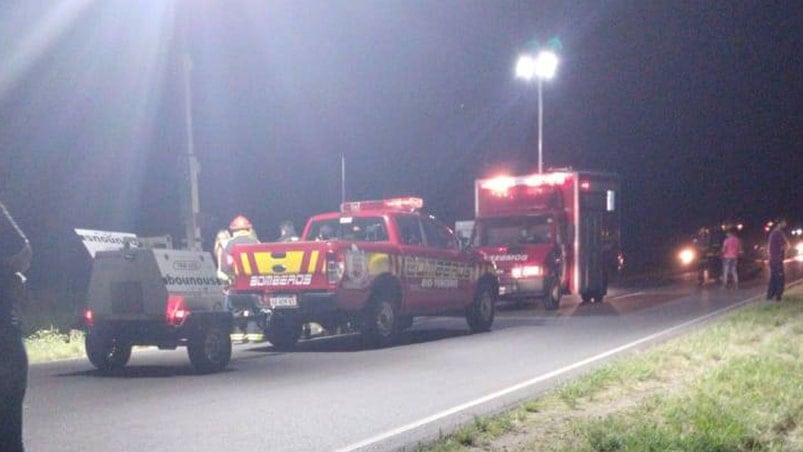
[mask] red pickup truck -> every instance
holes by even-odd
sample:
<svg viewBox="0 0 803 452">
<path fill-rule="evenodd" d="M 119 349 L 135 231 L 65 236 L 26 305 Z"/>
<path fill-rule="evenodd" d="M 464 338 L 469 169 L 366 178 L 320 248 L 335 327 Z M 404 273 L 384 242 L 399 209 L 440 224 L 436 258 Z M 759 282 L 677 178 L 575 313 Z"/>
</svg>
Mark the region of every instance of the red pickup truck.
<svg viewBox="0 0 803 452">
<path fill-rule="evenodd" d="M 462 249 L 453 232 L 433 217 L 421 212 L 423 201 L 419 198 L 395 198 L 383 200 L 342 203 L 340 212 L 316 215 L 307 222 L 300 241 L 294 242 L 238 245 L 232 251 L 236 276 L 230 290 L 237 294 L 252 294 L 267 317 L 264 334 L 276 348 L 286 350 L 292 348 L 300 338 L 303 324 L 314 321 L 330 332 L 342 326 L 361 332 L 366 347 L 388 346 L 400 330 L 411 327 L 414 316 L 453 314 L 465 315 L 471 332 L 489 331 L 494 319 L 498 288 L 494 264 L 475 251 Z"/>
</svg>

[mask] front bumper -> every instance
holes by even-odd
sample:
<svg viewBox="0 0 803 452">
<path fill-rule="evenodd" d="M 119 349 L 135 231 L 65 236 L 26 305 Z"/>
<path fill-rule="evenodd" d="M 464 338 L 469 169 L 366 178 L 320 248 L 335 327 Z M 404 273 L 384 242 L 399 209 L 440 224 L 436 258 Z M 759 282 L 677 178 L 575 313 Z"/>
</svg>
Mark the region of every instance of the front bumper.
<svg viewBox="0 0 803 452">
<path fill-rule="evenodd" d="M 330 313 L 345 309 L 339 305 L 337 293 L 328 291 L 312 291 L 308 292 L 285 293 L 277 292 L 263 295 L 255 294 L 230 294 L 229 309 L 235 312 L 235 317 L 239 317 L 238 312 L 241 314 L 248 311 L 251 316 L 261 311 L 265 313 L 278 312 L 293 312 L 305 317 L 314 317 L 319 314 Z M 285 297 L 296 297 L 296 306 L 275 306 L 271 304 L 270 297 L 280 298 Z"/>
<path fill-rule="evenodd" d="M 538 277 L 518 278 L 519 279 L 509 278 L 500 279 L 499 284 L 499 295 L 501 300 L 515 300 L 542 297 L 544 294 L 544 285 L 545 277 L 539 275 Z"/>
</svg>

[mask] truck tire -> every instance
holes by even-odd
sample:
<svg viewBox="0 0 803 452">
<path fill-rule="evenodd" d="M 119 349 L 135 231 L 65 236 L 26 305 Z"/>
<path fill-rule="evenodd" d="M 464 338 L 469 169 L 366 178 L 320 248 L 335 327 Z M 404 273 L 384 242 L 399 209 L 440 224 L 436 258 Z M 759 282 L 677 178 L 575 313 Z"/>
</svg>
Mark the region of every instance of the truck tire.
<svg viewBox="0 0 803 452">
<path fill-rule="evenodd" d="M 481 284 L 478 288 L 474 298 L 471 303 L 466 309 L 466 319 L 469 327 L 472 333 L 485 332 L 490 331 L 495 315 L 495 295 L 490 285 L 486 284 Z"/>
<path fill-rule="evenodd" d="M 122 343 L 108 333 L 100 331 L 90 330 L 85 337 L 85 347 L 87 356 L 91 363 L 99 370 L 105 372 L 123 368 L 129 360 L 131 355 L 132 346 Z"/>
<path fill-rule="evenodd" d="M 228 332 L 217 326 L 211 326 L 200 330 L 191 336 L 188 342 L 188 353 L 190 361 L 194 368 L 200 373 L 208 373 L 220 371 L 226 367 L 230 361 L 232 350 L 231 336 Z"/>
<path fill-rule="evenodd" d="M 391 345 L 395 339 L 400 327 L 397 307 L 392 297 L 387 293 L 383 291 L 379 291 L 372 296 L 364 313 L 362 329 L 362 335 L 363 343 L 366 348 L 381 348 Z"/>
<path fill-rule="evenodd" d="M 274 348 L 280 351 L 290 351 L 294 349 L 302 333 L 302 324 L 291 315 L 274 313 L 264 331 L 265 338 L 272 344 Z"/>
<path fill-rule="evenodd" d="M 554 310 L 558 309 L 562 295 L 562 289 L 560 279 L 555 277 L 550 278 L 544 294 L 543 301 L 544 308 L 547 310 Z"/>
</svg>

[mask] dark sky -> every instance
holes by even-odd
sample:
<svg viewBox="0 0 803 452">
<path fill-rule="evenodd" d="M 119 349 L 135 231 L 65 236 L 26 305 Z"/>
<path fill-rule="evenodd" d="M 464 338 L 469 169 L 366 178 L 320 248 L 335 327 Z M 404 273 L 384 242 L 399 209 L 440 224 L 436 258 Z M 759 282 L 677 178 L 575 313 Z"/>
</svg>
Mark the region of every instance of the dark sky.
<svg viewBox="0 0 803 452">
<path fill-rule="evenodd" d="M 473 179 L 506 168 L 521 174 L 537 167 L 537 89 L 513 77 L 515 57 L 531 43 L 558 37 L 563 46 L 556 78 L 544 84 L 544 157 L 546 166 L 613 171 L 623 175 L 624 242 L 628 256 L 665 252 L 655 244 L 673 241 L 704 223 L 715 223 L 733 215 L 755 223 L 779 214 L 800 218 L 803 162 L 803 6 L 799 2 L 669 1 L 415 1 L 29 0 L 5 0 L 0 9 L 0 195 L 32 237 L 37 254 L 32 281 L 45 286 L 82 278 L 88 262 L 71 230 L 80 227 L 182 236 L 179 197 L 181 172 L 177 158 L 185 149 L 177 12 L 188 15 L 187 43 L 193 61 L 192 82 L 195 149 L 202 166 L 201 193 L 205 241 L 240 211 L 251 217 L 263 239 L 276 236 L 279 221 L 293 219 L 299 228 L 311 214 L 336 209 L 340 199 L 339 154 L 346 153 L 348 199 L 372 199 L 401 195 L 421 195 L 431 210 L 449 224 L 472 215 Z"/>
</svg>

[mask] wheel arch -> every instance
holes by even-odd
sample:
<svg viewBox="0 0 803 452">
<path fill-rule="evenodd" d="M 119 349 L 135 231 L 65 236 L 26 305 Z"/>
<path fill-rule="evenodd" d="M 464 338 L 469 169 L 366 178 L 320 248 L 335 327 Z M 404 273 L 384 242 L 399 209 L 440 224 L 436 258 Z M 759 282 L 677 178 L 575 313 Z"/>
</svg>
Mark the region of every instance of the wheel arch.
<svg viewBox="0 0 803 452">
<path fill-rule="evenodd" d="M 499 295 L 499 282 L 498 278 L 494 275 L 489 273 L 484 273 L 478 280 L 475 289 L 475 293 L 480 287 L 489 286 L 495 299 L 498 299 Z"/>
<path fill-rule="evenodd" d="M 396 304 L 398 308 L 403 308 L 403 291 L 401 282 L 397 276 L 390 273 L 383 273 L 375 278 L 371 285 L 368 302 L 369 302 L 377 295 L 381 293 L 389 294 L 392 302 Z"/>
</svg>

